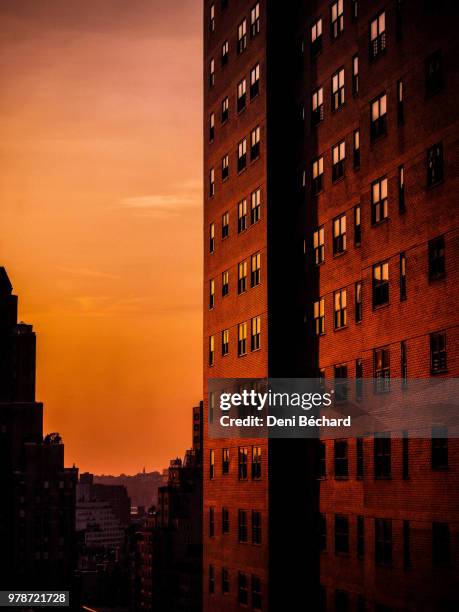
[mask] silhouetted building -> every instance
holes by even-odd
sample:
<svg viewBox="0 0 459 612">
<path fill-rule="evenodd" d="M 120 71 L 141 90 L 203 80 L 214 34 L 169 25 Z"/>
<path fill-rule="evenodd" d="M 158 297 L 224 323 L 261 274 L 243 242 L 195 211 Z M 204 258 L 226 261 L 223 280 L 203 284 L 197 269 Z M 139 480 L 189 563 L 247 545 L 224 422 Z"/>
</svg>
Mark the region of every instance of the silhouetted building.
<svg viewBox="0 0 459 612">
<path fill-rule="evenodd" d="M 0 489 L 2 493 L 0 504 L 0 583 L 3 588 L 42 589 L 69 589 L 75 562 L 75 489 L 78 473 L 77 468 L 64 468 L 64 447 L 61 437 L 56 432 L 43 437 L 43 405 L 35 401 L 35 353 L 36 339 L 31 325 L 17 322 L 17 297 L 12 294 L 12 287 L 5 270 L 1 266 L 0 271 Z"/>
<path fill-rule="evenodd" d="M 120 526 L 124 528 L 128 526 L 130 521 L 131 503 L 126 487 L 122 485 L 95 483 L 93 474 L 87 473 L 81 473 L 77 489 L 77 502 L 97 500 L 108 502 L 113 513 L 119 522 Z"/>
<path fill-rule="evenodd" d="M 453 586 L 458 579 L 459 452 L 457 439 L 415 440 L 411 431 L 405 438 L 326 441 L 208 439 L 208 379 L 286 377 L 367 378 L 457 376 L 459 372 L 458 341 L 458 275 L 457 136 L 458 82 L 454 3 L 419 0 L 362 1 L 328 0 L 280 2 L 265 0 L 249 3 L 238 0 L 204 1 L 204 9 L 204 448 L 204 611 L 233 611 L 244 605 L 256 610 L 308 609 L 315 610 L 449 610 L 458 606 Z M 319 480 L 313 470 L 315 454 L 321 453 Z"/>
</svg>

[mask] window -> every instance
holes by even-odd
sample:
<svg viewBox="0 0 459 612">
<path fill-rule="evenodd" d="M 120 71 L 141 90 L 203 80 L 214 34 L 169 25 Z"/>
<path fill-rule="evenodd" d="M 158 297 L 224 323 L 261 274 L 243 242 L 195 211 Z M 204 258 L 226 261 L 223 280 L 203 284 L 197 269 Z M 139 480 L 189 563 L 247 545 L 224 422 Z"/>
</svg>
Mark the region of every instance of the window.
<svg viewBox="0 0 459 612">
<path fill-rule="evenodd" d="M 323 263 L 324 259 L 325 252 L 324 235 L 324 226 L 320 226 L 317 230 L 314 231 L 313 236 L 314 260 L 316 265 Z"/>
<path fill-rule="evenodd" d="M 358 323 L 362 321 L 362 283 L 363 282 L 359 281 L 355 283 L 355 322 Z"/>
<path fill-rule="evenodd" d="M 229 175 L 229 155 L 227 154 L 222 158 L 221 169 L 221 173 L 222 181 L 224 181 L 228 179 Z"/>
<path fill-rule="evenodd" d="M 430 335 L 430 351 L 431 373 L 437 373 L 446 371 L 447 367 L 446 337 L 446 332 L 443 331 L 436 333 Z"/>
<path fill-rule="evenodd" d="M 374 473 L 375 479 L 386 479 L 391 477 L 391 441 L 390 434 L 386 433 L 376 433 L 374 439 Z"/>
<path fill-rule="evenodd" d="M 238 25 L 237 36 L 237 53 L 240 54 L 246 49 L 247 45 L 247 20 L 243 18 L 243 21 Z"/>
<path fill-rule="evenodd" d="M 396 37 L 397 41 L 401 41 L 403 36 L 403 8 L 404 0 L 396 0 Z"/>
<path fill-rule="evenodd" d="M 449 525 L 446 523 L 434 522 L 432 525 L 432 561 L 434 567 L 446 567 L 450 565 L 450 536 Z"/>
<path fill-rule="evenodd" d="M 344 289 L 338 291 L 334 293 L 334 325 L 335 329 L 339 329 L 347 325 L 347 291 Z"/>
<path fill-rule="evenodd" d="M 319 548 L 320 552 L 325 552 L 327 549 L 327 527 L 326 514 L 320 512 L 319 517 L 319 526 L 318 524 L 319 530 Z"/>
<path fill-rule="evenodd" d="M 358 129 L 354 131 L 353 136 L 353 165 L 354 169 L 356 169 L 360 168 L 360 130 Z"/>
<path fill-rule="evenodd" d="M 230 330 L 226 329 L 222 331 L 222 356 L 228 355 L 229 351 L 229 331 Z"/>
<path fill-rule="evenodd" d="M 344 176 L 345 162 L 345 141 L 343 140 L 332 148 L 332 180 L 336 181 Z"/>
<path fill-rule="evenodd" d="M 230 98 L 226 97 L 222 100 L 221 109 L 221 122 L 222 124 L 229 120 L 229 99 Z"/>
<path fill-rule="evenodd" d="M 241 356 L 247 354 L 247 322 L 242 323 L 238 324 L 238 356 Z"/>
<path fill-rule="evenodd" d="M 371 139 L 374 140 L 386 134 L 387 132 L 387 98 L 386 93 L 382 94 L 371 103 L 371 116 L 370 131 Z"/>
<path fill-rule="evenodd" d="M 255 64 L 257 65 L 251 70 L 250 77 L 250 99 L 252 100 L 259 94 L 260 88 L 260 68 L 259 64 Z"/>
<path fill-rule="evenodd" d="M 248 579 L 247 574 L 242 572 L 238 572 L 238 603 L 241 605 L 248 605 Z"/>
<path fill-rule="evenodd" d="M 261 446 L 253 446 L 252 449 L 252 480 L 259 480 L 261 477 L 262 464 L 261 463 L 262 455 Z"/>
<path fill-rule="evenodd" d="M 229 571 L 226 567 L 222 567 L 222 594 L 226 594 L 230 592 L 230 578 Z"/>
<path fill-rule="evenodd" d="M 230 452 L 229 448 L 223 448 L 222 451 L 222 474 L 225 475 L 229 474 L 230 464 Z"/>
<path fill-rule="evenodd" d="M 262 317 L 258 316 L 251 319 L 251 351 L 255 351 L 260 349 L 261 337 L 261 318 Z"/>
<path fill-rule="evenodd" d="M 228 7 L 229 0 L 221 0 L 221 10 L 223 11 L 227 9 Z"/>
<path fill-rule="evenodd" d="M 364 558 L 365 545 L 364 530 L 364 517 L 360 515 L 357 518 L 357 556 L 360 560 Z"/>
<path fill-rule="evenodd" d="M 238 512 L 238 536 L 239 542 L 244 543 L 248 542 L 248 536 L 247 515 L 247 511 L 239 509 Z"/>
<path fill-rule="evenodd" d="M 248 262 L 244 261 L 238 264 L 238 294 L 240 294 L 246 291 L 247 287 L 247 263 Z"/>
<path fill-rule="evenodd" d="M 406 264 L 406 257 L 405 253 L 401 253 L 400 256 L 399 270 L 400 278 L 400 301 L 406 300 L 407 296 L 407 287 Z"/>
<path fill-rule="evenodd" d="M 262 533 L 261 516 L 261 512 L 257 511 L 252 511 L 252 544 L 256 545 L 260 545 L 262 540 L 261 541 Z"/>
<path fill-rule="evenodd" d="M 245 199 L 238 203 L 238 233 L 240 233 L 247 229 L 247 200 Z"/>
<path fill-rule="evenodd" d="M 441 91 L 443 86 L 442 61 L 441 51 L 437 51 L 428 57 L 425 64 L 425 79 L 426 95 L 433 95 Z"/>
<path fill-rule="evenodd" d="M 373 351 L 374 374 L 375 382 L 375 392 L 379 393 L 389 391 L 390 379 L 390 348 L 380 348 Z"/>
<path fill-rule="evenodd" d="M 389 519 L 375 519 L 375 561 L 377 565 L 390 565 L 392 562 L 392 521 Z"/>
<path fill-rule="evenodd" d="M 215 31 L 215 5 L 213 2 L 210 7 L 209 26 L 210 33 Z"/>
<path fill-rule="evenodd" d="M 361 210 L 360 205 L 356 205 L 354 208 L 354 245 L 356 246 L 360 246 L 361 244 Z"/>
<path fill-rule="evenodd" d="M 358 0 L 351 0 L 351 16 L 354 21 L 358 19 Z"/>
<path fill-rule="evenodd" d="M 210 336 L 209 339 L 209 357 L 208 361 L 210 367 L 214 365 L 215 353 L 215 340 L 214 336 Z"/>
<path fill-rule="evenodd" d="M 372 219 L 372 223 L 375 224 L 379 223 L 388 217 L 388 183 L 387 178 L 381 178 L 372 183 L 371 192 Z"/>
<path fill-rule="evenodd" d="M 239 82 L 239 83 L 237 87 L 237 112 L 239 113 L 243 111 L 246 107 L 246 96 L 247 82 L 245 78 Z"/>
<path fill-rule="evenodd" d="M 370 57 L 373 59 L 377 57 L 381 52 L 385 50 L 386 46 L 385 18 L 385 12 L 383 12 L 377 17 L 371 21 L 370 26 Z"/>
<path fill-rule="evenodd" d="M 209 479 L 213 479 L 215 475 L 215 452 L 212 448 L 209 452 L 210 457 L 209 462 Z"/>
<path fill-rule="evenodd" d="M 314 316 L 314 331 L 315 335 L 320 335 L 325 333 L 325 301 L 323 297 L 319 300 L 314 302 L 314 308 L 313 312 Z"/>
<path fill-rule="evenodd" d="M 410 526 L 409 521 L 405 520 L 403 522 L 403 562 L 404 568 L 408 568 L 411 566 L 410 549 Z"/>
<path fill-rule="evenodd" d="M 251 28 L 250 26 L 251 38 L 255 37 L 260 31 L 260 4 L 258 1 L 251 10 L 250 20 Z"/>
<path fill-rule="evenodd" d="M 348 444 L 347 440 L 334 440 L 334 456 L 335 478 L 348 478 Z"/>
<path fill-rule="evenodd" d="M 261 270 L 261 256 L 259 252 L 251 256 L 251 287 L 254 287 L 260 284 Z"/>
<path fill-rule="evenodd" d="M 340 68 L 332 77 L 332 99 L 331 103 L 333 111 L 339 110 L 344 103 L 345 99 L 345 77 L 344 68 Z"/>
<path fill-rule="evenodd" d="M 347 245 L 346 240 L 346 215 L 345 213 L 333 219 L 333 251 L 334 255 L 342 253 L 346 250 Z"/>
<path fill-rule="evenodd" d="M 401 370 L 401 375 L 403 384 L 406 385 L 408 381 L 408 374 L 407 351 L 407 345 L 406 341 L 401 341 L 400 348 Z"/>
<path fill-rule="evenodd" d="M 322 49 L 322 19 L 320 18 L 315 21 L 311 27 L 311 57 L 314 57 L 318 55 Z"/>
<path fill-rule="evenodd" d="M 443 150 L 442 143 L 438 143 L 428 149 L 427 154 L 427 184 L 429 187 L 433 186 L 442 182 L 443 178 Z"/>
<path fill-rule="evenodd" d="M 317 477 L 320 479 L 326 479 L 326 442 L 318 440 L 318 444 L 317 453 L 318 451 L 317 460 Z"/>
<path fill-rule="evenodd" d="M 397 82 L 397 119 L 398 125 L 402 125 L 404 122 L 404 109 L 403 98 L 404 94 L 403 87 L 403 82 L 400 78 Z"/>
<path fill-rule="evenodd" d="M 212 112 L 209 117 L 209 142 L 213 142 L 215 134 L 215 113 Z"/>
<path fill-rule="evenodd" d="M 362 358 L 357 358 L 355 364 L 355 396 L 357 401 L 361 401 L 363 398 L 363 367 Z M 359 442 L 357 439 L 357 455 L 359 450 Z M 363 445 L 362 447 L 362 454 L 363 452 Z M 363 460 L 363 453 L 362 455 L 362 462 Z"/>
<path fill-rule="evenodd" d="M 239 142 L 238 146 L 237 159 L 237 169 L 238 173 L 242 172 L 246 168 L 247 162 L 247 138 L 245 138 Z"/>
<path fill-rule="evenodd" d="M 215 173 L 214 168 L 211 168 L 209 172 L 209 197 L 213 197 L 215 194 Z"/>
<path fill-rule="evenodd" d="M 222 230 L 222 239 L 228 238 L 229 234 L 229 213 L 227 210 L 222 216 L 222 222 L 221 226 Z"/>
<path fill-rule="evenodd" d="M 209 594 L 214 594 L 215 592 L 215 572 L 214 567 L 213 565 L 209 565 Z"/>
<path fill-rule="evenodd" d="M 212 87 L 215 85 L 215 61 L 213 57 L 210 61 L 209 66 L 209 86 Z"/>
<path fill-rule="evenodd" d="M 228 295 L 229 291 L 229 271 L 227 270 L 222 273 L 222 296 L 224 297 Z"/>
<path fill-rule="evenodd" d="M 212 278 L 209 282 L 209 309 L 213 308 L 215 304 L 215 282 Z"/>
<path fill-rule="evenodd" d="M 258 222 L 260 218 L 261 204 L 261 190 L 257 189 L 256 191 L 252 192 L 251 197 L 251 224 Z"/>
<path fill-rule="evenodd" d="M 323 93 L 323 87 L 316 89 L 312 94 L 312 108 L 311 121 L 313 126 L 317 125 L 323 120 L 324 116 Z"/>
<path fill-rule="evenodd" d="M 222 509 L 222 533 L 224 534 L 228 534 L 229 532 L 229 509 L 224 507 Z"/>
<path fill-rule="evenodd" d="M 238 452 L 238 476 L 239 480 L 246 480 L 248 476 L 247 470 L 248 448 L 246 447 L 239 447 Z"/>
<path fill-rule="evenodd" d="M 335 400 L 339 402 L 342 401 L 346 401 L 348 396 L 347 377 L 348 373 L 346 364 L 343 364 L 334 366 L 335 388 Z"/>
<path fill-rule="evenodd" d="M 209 511 L 209 537 L 213 537 L 215 534 L 215 508 L 210 506 Z"/>
<path fill-rule="evenodd" d="M 352 92 L 354 96 L 358 94 L 359 92 L 359 58 L 357 54 L 353 56 L 352 67 Z"/>
<path fill-rule="evenodd" d="M 323 185 L 323 156 L 321 156 L 312 162 L 312 191 L 313 195 L 317 195 L 322 191 Z"/>
<path fill-rule="evenodd" d="M 252 575 L 251 579 L 252 593 L 252 610 L 261 611 L 262 609 L 262 599 L 261 580 L 258 576 Z"/>
<path fill-rule="evenodd" d="M 335 514 L 335 553 L 339 554 L 340 553 L 345 554 L 349 553 L 349 524 L 348 515 Z"/>
<path fill-rule="evenodd" d="M 448 468 L 448 434 L 446 426 L 435 426 L 432 428 L 431 451 L 431 462 L 433 470 L 442 470 Z"/>
<path fill-rule="evenodd" d="M 222 67 L 227 65 L 229 56 L 229 45 L 228 41 L 226 41 L 222 44 L 221 57 L 221 65 Z"/>
<path fill-rule="evenodd" d="M 405 212 L 406 208 L 405 201 L 405 190 L 404 171 L 404 167 L 402 164 L 398 169 L 398 194 L 399 212 L 401 213 Z"/>
<path fill-rule="evenodd" d="M 336 589 L 335 592 L 335 606 L 334 608 L 335 612 L 349 612 L 349 594 L 347 591 Z"/>
<path fill-rule="evenodd" d="M 331 9 L 331 27 L 330 31 L 332 39 L 336 39 L 343 30 L 344 28 L 343 2 L 344 0 L 338 0 L 332 4 Z"/>
<path fill-rule="evenodd" d="M 409 477 L 409 442 L 408 431 L 404 429 L 402 437 L 402 478 L 406 481 Z"/>
<path fill-rule="evenodd" d="M 429 281 L 438 280 L 444 278 L 446 274 L 445 259 L 445 247 L 444 236 L 441 236 L 429 241 L 428 248 L 429 276 Z"/>
<path fill-rule="evenodd" d="M 260 154 L 260 127 L 258 126 L 252 130 L 251 135 L 250 160 L 252 161 L 258 158 Z"/>
<path fill-rule="evenodd" d="M 364 475 L 364 442 L 362 437 L 356 438 L 356 475 L 357 479 L 363 479 Z"/>
</svg>

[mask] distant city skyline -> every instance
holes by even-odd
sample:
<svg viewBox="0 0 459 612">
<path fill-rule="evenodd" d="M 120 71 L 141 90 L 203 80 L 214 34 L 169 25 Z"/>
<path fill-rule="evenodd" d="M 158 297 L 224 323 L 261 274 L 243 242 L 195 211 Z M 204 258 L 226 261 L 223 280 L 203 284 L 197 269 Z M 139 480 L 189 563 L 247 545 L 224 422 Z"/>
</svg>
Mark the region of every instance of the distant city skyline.
<svg viewBox="0 0 459 612">
<path fill-rule="evenodd" d="M 59 431 L 66 443 L 66 463 L 97 474 L 135 474 L 144 468 L 160 471 L 190 443 L 189 410 L 201 397 L 201 212 L 201 3 L 191 0 L 173 6 L 164 0 L 103 0 L 77 5 L 52 1 L 19 0 L 13 4 L 0 0 L 0 16 L 3 34 L 0 44 L 2 54 L 0 116 L 2 169 L 0 173 L 0 264 L 7 268 L 16 294 L 21 295 L 19 319 L 32 323 L 37 333 L 37 398 L 45 404 L 45 431 Z"/>
</svg>

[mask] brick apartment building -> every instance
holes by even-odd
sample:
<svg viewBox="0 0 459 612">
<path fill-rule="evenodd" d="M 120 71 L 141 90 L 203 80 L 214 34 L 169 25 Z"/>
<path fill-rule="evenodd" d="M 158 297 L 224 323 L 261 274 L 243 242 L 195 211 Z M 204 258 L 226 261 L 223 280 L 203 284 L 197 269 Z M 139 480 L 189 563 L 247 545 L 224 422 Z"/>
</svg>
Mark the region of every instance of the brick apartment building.
<svg viewBox="0 0 459 612">
<path fill-rule="evenodd" d="M 204 433 L 204 611 L 297 609 L 383 612 L 457 609 L 459 494 L 458 441 L 436 433 L 432 439 L 416 440 L 409 431 L 401 436 L 314 442 L 287 440 L 212 440 L 207 435 L 208 418 L 207 383 L 209 378 L 321 376 L 327 378 L 401 378 L 458 375 L 458 208 L 454 188 L 457 184 L 458 84 L 454 3 L 430 0 L 246 2 L 242 0 L 204 1 L 204 9 Z"/>
</svg>

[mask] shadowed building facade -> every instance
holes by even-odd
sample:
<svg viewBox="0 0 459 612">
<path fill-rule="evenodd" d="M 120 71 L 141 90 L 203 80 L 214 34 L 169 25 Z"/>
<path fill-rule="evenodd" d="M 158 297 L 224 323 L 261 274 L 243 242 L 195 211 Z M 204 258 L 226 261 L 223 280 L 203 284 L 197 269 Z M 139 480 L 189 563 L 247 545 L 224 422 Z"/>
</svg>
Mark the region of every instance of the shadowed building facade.
<svg viewBox="0 0 459 612">
<path fill-rule="evenodd" d="M 204 3 L 204 401 L 204 610 L 234 610 L 246 605 L 255 610 L 279 610 L 294 603 L 313 610 L 450 610 L 458 603 L 452 587 L 457 579 L 459 500 L 458 443 L 445 435 L 417 441 L 408 430 L 404 436 L 313 442 L 270 440 L 212 440 L 206 430 L 210 415 L 206 384 L 209 378 L 306 377 L 378 379 L 459 375 L 457 294 L 458 278 L 457 134 L 458 77 L 455 62 L 454 5 L 446 2 L 389 1 L 281 2 L 228 0 Z"/>
</svg>

